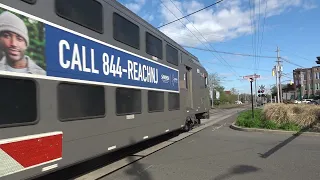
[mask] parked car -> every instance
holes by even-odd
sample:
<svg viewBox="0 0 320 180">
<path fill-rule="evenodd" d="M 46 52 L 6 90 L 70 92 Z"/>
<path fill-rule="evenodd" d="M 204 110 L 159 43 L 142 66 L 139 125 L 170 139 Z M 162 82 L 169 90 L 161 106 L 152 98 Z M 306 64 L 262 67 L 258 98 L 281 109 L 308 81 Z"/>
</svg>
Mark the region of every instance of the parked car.
<svg viewBox="0 0 320 180">
<path fill-rule="evenodd" d="M 313 101 L 310 101 L 306 104 L 311 104 L 318 105 L 320 104 L 316 101 L 312 100 Z"/>
<path fill-rule="evenodd" d="M 304 99 L 303 98 L 302 103 L 304 103 L 308 104 L 310 102 L 315 100 L 311 99 Z"/>
</svg>

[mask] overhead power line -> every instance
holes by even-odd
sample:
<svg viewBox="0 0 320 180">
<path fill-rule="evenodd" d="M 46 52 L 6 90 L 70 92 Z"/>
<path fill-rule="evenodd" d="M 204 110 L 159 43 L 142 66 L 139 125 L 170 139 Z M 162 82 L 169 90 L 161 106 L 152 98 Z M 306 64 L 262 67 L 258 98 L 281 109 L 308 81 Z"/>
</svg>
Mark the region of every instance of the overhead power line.
<svg viewBox="0 0 320 180">
<path fill-rule="evenodd" d="M 297 58 L 303 59 L 307 61 L 312 61 L 310 59 L 303 57 L 295 53 L 282 50 L 284 52 L 286 52 L 293 55 L 294 56 L 299 57 Z"/>
<path fill-rule="evenodd" d="M 211 50 L 200 48 L 188 46 L 183 46 L 183 47 L 195 49 L 199 50 L 208 51 L 220 53 L 225 54 L 235 55 L 242 56 L 258 57 L 265 58 L 271 58 L 273 59 L 278 57 L 268 56 L 258 56 L 251 54 L 235 53 L 231 52 L 219 51 L 215 50 Z"/>
<path fill-rule="evenodd" d="M 267 6 L 268 0 L 266 0 L 265 5 L 264 19 L 263 22 L 263 28 L 261 40 L 260 53 L 259 53 L 261 56 L 261 51 L 263 43 L 264 30 L 266 17 L 267 10 Z M 259 65 L 260 61 L 259 59 L 258 67 L 259 69 Z"/>
<path fill-rule="evenodd" d="M 204 43 L 188 28 L 184 23 L 179 20 L 180 23 L 185 26 L 185 27 L 192 35 L 198 39 L 198 41 L 206 47 Z M 198 32 L 202 37 L 209 45 L 210 46 L 215 50 L 203 36 L 198 30 L 190 21 L 190 20 L 187 19 L 191 24 Z M 164 6 L 170 13 L 176 17 L 176 15 L 164 4 L 162 0 L 160 0 L 161 2 Z M 231 65 L 222 57 L 221 57 L 219 53 L 218 54 L 222 60 L 224 60 L 227 65 L 228 63 L 229 67 Z M 180 14 L 183 14 L 180 10 L 172 1 L 173 0 L 170 0 L 175 7 L 182 13 Z M 229 68 L 235 72 L 235 74 L 239 74 L 231 67 Z M 212 53 L 216 58 L 220 61 L 214 53 Z M 209 48 L 206 49 L 210 50 Z"/>
<path fill-rule="evenodd" d="M 167 23 L 158 27 L 159 28 L 166 26 L 180 20 L 192 15 L 201 11 L 217 4 L 221 3 L 221 2 L 225 0 L 221 0 L 219 1 L 218 1 L 205 7 L 194 12 L 184 16 L 173 21 Z"/>
<path fill-rule="evenodd" d="M 283 58 L 280 58 L 285 61 L 286 61 L 286 62 L 299 67 L 304 68 L 303 66 L 297 64 L 292 62 L 287 59 Z"/>
<path fill-rule="evenodd" d="M 213 62 L 209 61 L 202 61 L 203 63 L 207 63 L 216 65 L 221 66 L 231 67 L 239 69 L 244 69 L 249 70 L 247 69 L 255 70 L 250 68 L 237 66 L 230 65 L 230 66 L 223 64 Z M 270 72 L 272 72 L 270 70 L 262 69 L 258 69 L 259 71 Z"/>
</svg>

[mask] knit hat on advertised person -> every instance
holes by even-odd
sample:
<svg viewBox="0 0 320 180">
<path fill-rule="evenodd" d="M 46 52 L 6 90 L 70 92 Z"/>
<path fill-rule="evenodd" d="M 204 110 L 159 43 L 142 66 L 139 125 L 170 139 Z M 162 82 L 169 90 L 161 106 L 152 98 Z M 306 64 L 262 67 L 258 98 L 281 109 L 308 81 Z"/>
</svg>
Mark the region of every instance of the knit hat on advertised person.
<svg viewBox="0 0 320 180">
<path fill-rule="evenodd" d="M 24 22 L 20 18 L 13 14 L 7 11 L 4 11 L 0 16 L 0 32 L 6 31 L 10 31 L 15 33 L 18 34 L 25 39 L 27 46 L 29 45 L 29 41 L 28 30 Z"/>
</svg>

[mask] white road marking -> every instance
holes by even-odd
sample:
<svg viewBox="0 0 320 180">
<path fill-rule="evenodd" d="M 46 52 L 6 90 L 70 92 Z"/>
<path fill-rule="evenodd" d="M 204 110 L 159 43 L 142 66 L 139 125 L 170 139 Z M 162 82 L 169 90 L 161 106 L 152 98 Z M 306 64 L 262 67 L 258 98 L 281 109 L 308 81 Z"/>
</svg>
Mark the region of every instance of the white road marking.
<svg viewBox="0 0 320 180">
<path fill-rule="evenodd" d="M 149 136 L 144 136 L 143 139 L 147 139 L 148 137 Z"/>
<path fill-rule="evenodd" d="M 138 173 L 139 174 L 140 174 L 152 167 L 154 166 L 152 165 L 149 166 L 141 171 L 137 171 Z"/>
<path fill-rule="evenodd" d="M 213 131 L 217 130 L 226 125 L 226 123 L 225 123 L 222 125 L 217 127 L 213 127 L 213 130 L 211 131 Z"/>
</svg>

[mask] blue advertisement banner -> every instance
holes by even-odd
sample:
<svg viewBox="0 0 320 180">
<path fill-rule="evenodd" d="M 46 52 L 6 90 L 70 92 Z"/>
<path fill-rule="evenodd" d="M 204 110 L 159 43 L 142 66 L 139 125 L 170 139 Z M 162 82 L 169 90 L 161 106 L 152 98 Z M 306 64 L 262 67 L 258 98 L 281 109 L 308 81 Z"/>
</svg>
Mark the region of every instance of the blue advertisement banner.
<svg viewBox="0 0 320 180">
<path fill-rule="evenodd" d="M 175 91 L 179 91 L 178 82 L 178 71 L 150 61 L 141 58 L 102 44 L 86 39 L 66 31 L 47 25 L 46 26 L 46 46 L 47 68 L 47 75 L 51 76 L 85 80 L 117 84 L 165 90 Z"/>
<path fill-rule="evenodd" d="M 51 77 L 66 78 L 103 83 L 117 86 L 117 85 L 160 90 L 179 92 L 179 71 L 156 62 L 128 52 L 112 46 L 97 40 L 92 39 L 75 32 L 36 17 L 31 18 L 23 15 L 16 10 L 9 11 L 5 8 L 0 8 L 0 71 L 41 75 L 36 77 Z"/>
</svg>

